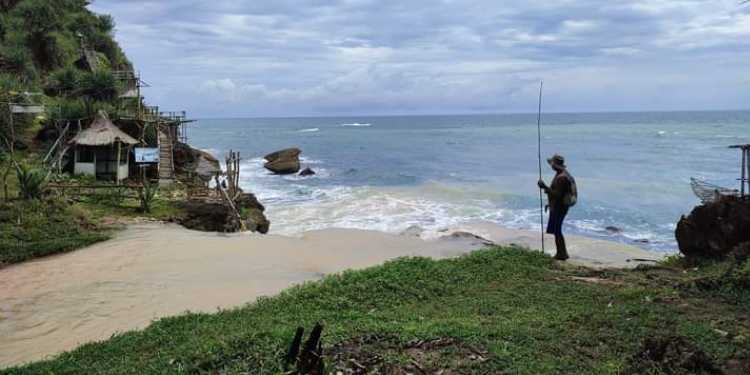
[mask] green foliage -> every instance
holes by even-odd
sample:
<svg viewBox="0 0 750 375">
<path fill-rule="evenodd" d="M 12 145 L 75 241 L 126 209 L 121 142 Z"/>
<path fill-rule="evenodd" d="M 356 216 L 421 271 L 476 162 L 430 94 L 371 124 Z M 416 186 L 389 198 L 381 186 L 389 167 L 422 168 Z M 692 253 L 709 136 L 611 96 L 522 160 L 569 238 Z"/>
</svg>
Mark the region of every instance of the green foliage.
<svg viewBox="0 0 750 375">
<path fill-rule="evenodd" d="M 439 362 L 450 373 L 505 374 L 624 374 L 649 337 L 679 337 L 693 349 L 702 351 L 720 367 L 735 358 L 748 358 L 748 344 L 748 326 L 744 323 L 748 312 L 711 298 L 704 299 L 681 295 L 660 280 L 659 271 L 597 271 L 557 266 L 545 256 L 515 248 L 494 248 L 455 259 L 437 261 L 423 258 L 405 258 L 364 270 L 331 275 L 321 281 L 291 288 L 272 298 L 262 298 L 253 304 L 212 314 L 189 314 L 157 321 L 145 330 L 118 335 L 105 342 L 89 344 L 49 361 L 9 370 L 7 374 L 91 373 L 104 374 L 136 373 L 283 374 L 281 358 L 298 326 L 310 327 L 317 322 L 324 323 L 323 351 L 329 369 L 333 364 L 331 346 L 359 337 L 391 337 L 397 343 L 450 337 L 488 351 L 483 362 L 464 357 L 463 363 Z M 578 281 L 575 277 L 602 278 L 610 283 Z M 405 358 L 391 357 L 382 360 L 398 365 Z M 715 328 L 732 333 L 727 338 L 715 332 Z M 678 373 L 701 373 L 680 368 Z M 418 362 L 441 359 L 419 357 Z"/>
<path fill-rule="evenodd" d="M 153 123 L 149 124 L 147 123 L 145 127 L 144 136 L 144 140 L 147 143 L 145 144 L 154 145 L 158 144 L 158 125 Z"/>
<path fill-rule="evenodd" d="M 82 99 L 78 98 L 57 98 L 57 99 L 49 101 L 47 109 L 52 119 L 80 119 L 88 116 L 89 114 L 86 102 Z"/>
<path fill-rule="evenodd" d="M 120 83 L 113 75 L 111 71 L 107 70 L 99 70 L 89 73 L 85 73 L 80 80 L 80 93 L 89 98 L 98 101 L 110 101 L 117 98 L 120 88 Z"/>
<path fill-rule="evenodd" d="M 35 200 L 19 201 L 0 203 L 0 266 L 20 262 L 34 258 L 72 250 L 109 238 L 107 234 L 98 230 L 92 225 L 84 212 L 70 208 L 67 203 L 55 200 L 49 201 Z"/>
<path fill-rule="evenodd" d="M 97 15 L 98 24 L 98 28 L 101 33 L 110 34 L 114 33 L 115 26 L 115 22 L 114 18 L 110 15 L 107 14 Z"/>
<path fill-rule="evenodd" d="M 122 205 L 126 198 L 127 194 L 129 188 L 122 186 L 118 187 L 113 187 L 109 189 L 103 189 L 95 195 L 91 197 L 90 202 L 97 204 L 101 204 L 109 206 L 118 206 Z M 99 183 L 95 181 L 93 182 L 99 184 Z"/>
<path fill-rule="evenodd" d="M 58 2 L 45 0 L 26 0 L 21 2 L 18 6 L 13 9 L 12 13 L 20 17 L 24 30 L 31 35 L 43 35 L 60 29 L 63 24 Z"/>
<path fill-rule="evenodd" d="M 21 198 L 26 200 L 39 199 L 41 198 L 48 182 L 48 175 L 47 171 L 41 168 L 35 168 L 24 164 L 19 164 L 16 169 L 16 173 L 19 184 L 19 193 Z"/>
<path fill-rule="evenodd" d="M 34 65 L 31 51 L 23 45 L 17 43 L 10 42 L 0 45 L 0 55 L 5 63 L 6 67 L 9 71 L 17 73 L 15 80 L 20 83 L 28 83 L 34 81 L 37 77 L 38 74 Z"/>
<path fill-rule="evenodd" d="M 80 71 L 72 66 L 68 66 L 51 73 L 45 90 L 51 95 L 60 95 L 67 96 L 77 91 L 80 87 L 82 75 Z"/>
<path fill-rule="evenodd" d="M 147 180 L 145 180 L 142 187 L 138 192 L 142 212 L 147 213 L 151 213 L 153 204 L 156 198 L 157 194 L 159 188 L 157 184 L 152 183 Z"/>
<path fill-rule="evenodd" d="M 114 19 L 108 15 L 96 15 L 87 9 L 88 2 L 81 0 L 26 0 L 0 15 L 0 54 L 5 62 L 5 68 L 18 73 L 23 81 L 32 82 L 40 76 L 44 77 L 47 72 L 72 65 L 80 56 L 81 39 L 90 48 L 105 55 L 115 69 L 126 69 L 131 65 L 112 36 L 114 28 Z"/>
</svg>

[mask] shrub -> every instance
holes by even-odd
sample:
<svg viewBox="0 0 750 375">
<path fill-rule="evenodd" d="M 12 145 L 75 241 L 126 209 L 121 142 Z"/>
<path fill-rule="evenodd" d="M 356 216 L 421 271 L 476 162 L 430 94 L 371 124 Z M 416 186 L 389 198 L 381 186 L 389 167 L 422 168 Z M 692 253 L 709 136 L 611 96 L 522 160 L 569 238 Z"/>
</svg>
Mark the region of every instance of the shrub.
<svg viewBox="0 0 750 375">
<path fill-rule="evenodd" d="M 147 213 L 151 213 L 153 203 L 156 197 L 158 190 L 158 184 L 154 184 L 146 180 L 143 184 L 142 188 L 138 191 L 141 208 L 142 212 Z"/>
<path fill-rule="evenodd" d="M 110 15 L 107 14 L 97 15 L 98 23 L 98 27 L 99 31 L 106 34 L 110 34 L 114 31 L 115 27 L 115 23 L 114 18 Z"/>
<path fill-rule="evenodd" d="M 33 35 L 41 35 L 58 30 L 62 27 L 62 18 L 57 7 L 57 2 L 44 0 L 27 0 L 20 3 L 17 7 L 13 9 L 13 13 L 23 21 L 24 30 Z"/>
<path fill-rule="evenodd" d="M 28 49 L 21 45 L 15 44 L 0 45 L 0 54 L 1 55 L 7 70 L 17 73 L 18 78 L 17 81 L 28 82 L 35 80 L 37 77 L 37 73 L 33 63 L 33 59 Z"/>
<path fill-rule="evenodd" d="M 81 93 L 91 99 L 99 101 L 109 101 L 114 99 L 117 97 L 119 90 L 119 83 L 110 70 L 100 70 L 90 73 L 84 74 L 81 80 Z"/>
<path fill-rule="evenodd" d="M 53 116 L 63 119 L 74 119 L 83 118 L 88 115 L 86 103 L 81 99 L 64 98 L 56 101 L 51 106 L 56 110 Z"/>
<path fill-rule="evenodd" d="M 48 92 L 60 95 L 68 95 L 79 89 L 81 81 L 81 75 L 79 71 L 73 67 L 66 67 L 52 73 L 46 88 Z"/>
<path fill-rule="evenodd" d="M 30 167 L 22 164 L 17 166 L 16 172 L 19 183 L 19 193 L 22 198 L 28 200 L 37 199 L 41 198 L 48 181 L 48 174 L 46 170 L 39 168 Z"/>
</svg>

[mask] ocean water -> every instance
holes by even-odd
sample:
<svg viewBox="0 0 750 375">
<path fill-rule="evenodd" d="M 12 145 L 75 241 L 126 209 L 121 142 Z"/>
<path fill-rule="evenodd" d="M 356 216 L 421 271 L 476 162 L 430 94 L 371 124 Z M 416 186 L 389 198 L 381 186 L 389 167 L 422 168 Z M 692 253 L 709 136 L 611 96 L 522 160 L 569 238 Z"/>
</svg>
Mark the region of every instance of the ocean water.
<svg viewBox="0 0 750 375">
<path fill-rule="evenodd" d="M 438 235 L 441 229 L 480 220 L 493 222 L 513 228 L 538 230 L 539 220 L 536 114 L 503 115 L 232 119 L 203 119 L 188 127 L 189 142 L 222 158 L 231 149 L 242 153 L 241 186 L 257 194 L 267 207 L 273 233 L 292 235 L 315 229 L 335 227 L 379 230 L 396 233 L 415 225 L 424 229 L 426 237 Z M 543 155 L 564 154 L 579 187 L 579 204 L 571 210 L 564 229 L 568 233 L 628 243 L 658 252 L 675 252 L 674 228 L 681 215 L 686 214 L 699 202 L 690 189 L 689 177 L 698 177 L 729 187 L 739 187 L 740 151 L 727 149 L 728 144 L 750 143 L 750 112 L 746 111 L 702 112 L 547 114 L 543 118 Z M 310 167 L 318 173 L 314 177 L 276 176 L 264 170 L 262 156 L 275 150 L 294 146 L 302 148 L 303 167 Z M 544 177 L 548 182 L 554 173 L 544 164 Z M 609 226 L 621 229 L 617 234 L 605 230 Z"/>
</svg>

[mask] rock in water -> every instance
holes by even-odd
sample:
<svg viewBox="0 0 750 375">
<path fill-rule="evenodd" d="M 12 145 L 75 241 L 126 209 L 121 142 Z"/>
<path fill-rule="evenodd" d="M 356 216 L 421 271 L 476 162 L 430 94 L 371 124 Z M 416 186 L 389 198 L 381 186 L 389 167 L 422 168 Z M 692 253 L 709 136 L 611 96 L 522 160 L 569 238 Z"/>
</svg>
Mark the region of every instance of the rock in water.
<svg viewBox="0 0 750 375">
<path fill-rule="evenodd" d="M 293 174 L 298 173 L 301 167 L 300 164 L 299 155 L 301 154 L 301 150 L 297 148 L 288 148 L 267 155 L 263 158 L 267 161 L 264 165 L 265 168 L 276 174 Z"/>
<path fill-rule="evenodd" d="M 310 167 L 306 168 L 299 173 L 299 176 L 305 177 L 314 175 L 316 174 L 315 170 L 314 172 Z"/>
<path fill-rule="evenodd" d="M 723 258 L 739 245 L 750 240 L 750 201 L 735 197 L 724 197 L 715 202 L 696 207 L 688 217 L 683 216 L 676 227 L 676 237 L 681 253 L 688 257 Z"/>
<path fill-rule="evenodd" d="M 297 148 L 288 148 L 268 154 L 268 155 L 264 156 L 264 159 L 271 162 L 282 159 L 290 160 L 291 159 L 298 159 L 300 154 L 303 152 Z"/>
</svg>

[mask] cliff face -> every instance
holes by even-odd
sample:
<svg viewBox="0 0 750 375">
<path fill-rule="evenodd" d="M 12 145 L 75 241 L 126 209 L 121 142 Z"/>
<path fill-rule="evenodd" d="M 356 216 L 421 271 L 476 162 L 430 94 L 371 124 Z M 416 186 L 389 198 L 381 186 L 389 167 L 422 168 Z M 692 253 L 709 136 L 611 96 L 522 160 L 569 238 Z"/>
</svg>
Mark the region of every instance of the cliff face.
<svg viewBox="0 0 750 375">
<path fill-rule="evenodd" d="M 113 72 L 120 71 L 132 71 L 131 64 L 114 38 L 114 22 L 112 16 L 96 14 L 87 9 L 88 0 L 0 0 L 0 101 L 22 103 L 46 104 L 48 110 L 44 117 L 48 119 L 73 119 L 91 116 L 100 109 L 109 110 L 115 107 L 115 101 L 124 88 Z M 31 124 L 33 118 L 19 116 L 14 123 L 19 133 Z M 6 108 L 0 108 L 0 135 L 8 134 Z M 44 95 L 28 95 L 28 93 L 41 93 Z"/>
<path fill-rule="evenodd" d="M 115 23 L 110 15 L 98 15 L 87 9 L 88 1 L 80 0 L 6 0 L 0 3 L 0 58 L 2 62 L 0 73 L 14 73 L 16 79 L 27 85 L 37 85 L 44 84 L 56 70 L 75 66 L 82 56 L 82 44 L 95 53 L 103 66 L 116 70 L 130 69 L 130 63 L 113 37 Z"/>
</svg>

